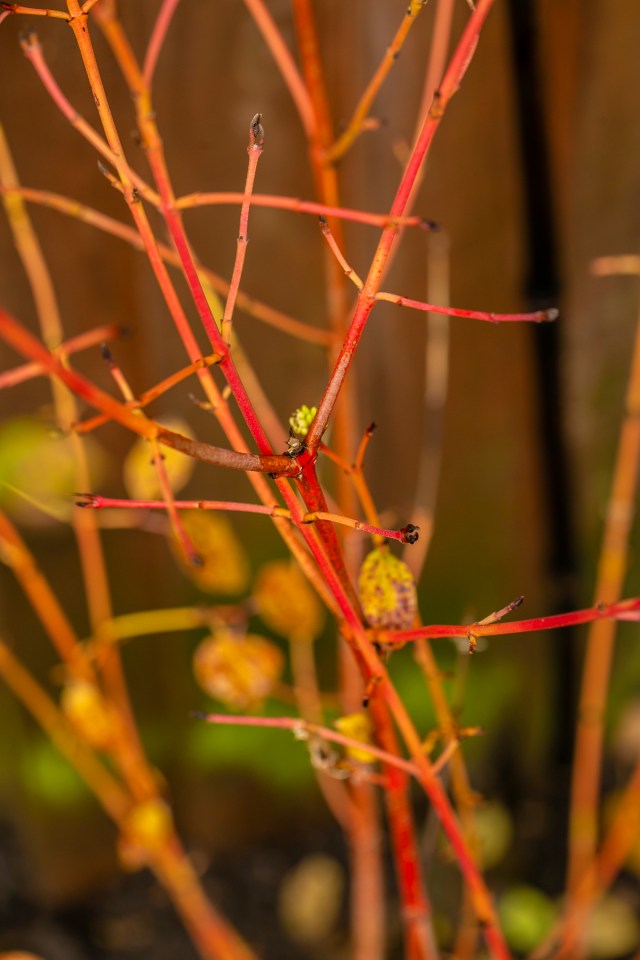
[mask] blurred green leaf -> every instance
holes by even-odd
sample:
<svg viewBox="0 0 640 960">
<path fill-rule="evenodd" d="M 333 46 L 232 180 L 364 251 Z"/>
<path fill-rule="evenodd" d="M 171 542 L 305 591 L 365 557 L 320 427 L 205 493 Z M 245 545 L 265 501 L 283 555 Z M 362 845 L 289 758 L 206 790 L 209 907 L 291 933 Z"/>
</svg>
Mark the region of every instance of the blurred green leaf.
<svg viewBox="0 0 640 960">
<path fill-rule="evenodd" d="M 474 814 L 476 831 L 480 849 L 480 859 L 483 869 L 489 869 L 502 861 L 509 849 L 513 840 L 513 824 L 512 819 L 506 807 L 502 804 L 496 801 L 484 803 L 475 809 Z"/>
<path fill-rule="evenodd" d="M 73 506 L 73 495 L 77 485 L 73 440 L 58 433 L 53 426 L 37 419 L 24 417 L 8 420 L 0 426 L 0 505 L 19 523 L 35 526 L 49 525 L 52 517 L 64 521 L 69 519 Z M 92 438 L 84 438 L 94 481 L 103 473 L 104 459 L 100 448 Z"/>
<path fill-rule="evenodd" d="M 556 919 L 558 911 L 556 905 L 541 891 L 528 885 L 518 885 L 507 890 L 499 900 L 498 911 L 501 925 L 506 939 L 511 947 L 519 952 L 527 953 L 535 948 L 550 931 Z"/>
<path fill-rule="evenodd" d="M 45 740 L 38 740 L 25 748 L 20 759 L 20 771 L 23 784 L 33 798 L 57 809 L 65 809 L 82 804 L 89 798 L 90 794 L 84 782 L 75 770 L 60 754 L 52 744 Z"/>
</svg>

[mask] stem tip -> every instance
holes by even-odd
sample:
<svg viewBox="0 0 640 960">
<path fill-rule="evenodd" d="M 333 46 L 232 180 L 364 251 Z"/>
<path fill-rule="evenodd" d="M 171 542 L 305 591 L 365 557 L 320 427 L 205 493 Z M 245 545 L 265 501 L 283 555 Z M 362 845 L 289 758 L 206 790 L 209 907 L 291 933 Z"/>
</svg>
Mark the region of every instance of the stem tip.
<svg viewBox="0 0 640 960">
<path fill-rule="evenodd" d="M 413 545 L 419 538 L 419 526 L 410 523 L 400 530 L 403 540 L 401 541 Z"/>
<path fill-rule="evenodd" d="M 256 113 L 252 119 L 250 125 L 250 148 L 262 148 L 264 143 L 264 129 L 261 123 L 262 115 L 261 113 Z"/>
</svg>

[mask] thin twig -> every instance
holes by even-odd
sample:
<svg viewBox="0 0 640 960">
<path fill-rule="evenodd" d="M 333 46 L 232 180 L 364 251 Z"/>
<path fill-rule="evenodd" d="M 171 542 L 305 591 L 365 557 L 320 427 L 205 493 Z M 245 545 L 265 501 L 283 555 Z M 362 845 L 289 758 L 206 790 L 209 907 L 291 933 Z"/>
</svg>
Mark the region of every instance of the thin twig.
<svg viewBox="0 0 640 960">
<path fill-rule="evenodd" d="M 158 13 L 145 54 L 143 65 L 143 79 L 147 88 L 151 88 L 157 61 L 166 37 L 173 16 L 180 0 L 164 0 Z"/>
<path fill-rule="evenodd" d="M 263 151 L 264 143 L 264 131 L 261 121 L 261 114 L 256 114 L 250 124 L 249 144 L 247 150 L 249 158 L 240 218 L 240 223 L 235 262 L 221 326 L 222 339 L 228 346 L 231 342 L 233 313 L 245 259 L 248 241 L 248 223 L 252 192 L 258 163 Z"/>
<path fill-rule="evenodd" d="M 401 24 L 386 51 L 379 65 L 361 97 L 345 129 L 338 139 L 328 150 L 325 155 L 325 160 L 333 162 L 342 157 L 353 144 L 358 135 L 364 130 L 370 109 L 380 89 L 398 58 L 407 37 L 418 16 L 426 4 L 426 0 L 410 0 L 403 17 Z"/>
<path fill-rule="evenodd" d="M 164 504 L 174 536 L 182 548 L 185 558 L 189 564 L 196 566 L 200 564 L 201 560 L 186 530 L 176 507 L 175 499 L 168 475 L 163 456 L 160 450 L 157 438 L 153 437 L 148 440 L 151 455 L 150 459 L 155 469 Z M 123 372 L 108 347 L 103 343 L 102 353 L 112 377 L 128 406 L 136 409 L 141 417 L 145 416 Z"/>
<path fill-rule="evenodd" d="M 78 219 L 125 241 L 138 250 L 144 251 L 144 241 L 134 229 L 119 221 L 74 200 L 55 193 L 23 187 L 1 188 L 8 194 L 15 194 L 21 196 L 26 200 L 54 209 L 61 213 Z M 247 295 L 241 291 L 237 293 L 237 305 L 239 309 L 261 321 L 291 336 L 329 347 L 335 339 L 331 332 L 312 327 Z M 226 297 L 229 291 L 229 284 L 222 277 L 198 263 L 197 270 L 203 284 L 208 283 L 218 293 Z M 180 266 L 179 258 L 174 249 L 159 242 L 158 250 L 163 261 L 173 266 Z"/>
<path fill-rule="evenodd" d="M 0 310 L 0 336 L 25 356 L 39 363 L 63 382 L 76 394 L 133 432 L 149 439 L 156 438 L 159 442 L 205 462 L 246 471 L 253 471 L 284 476 L 296 476 L 299 471 L 297 464 L 286 456 L 260 456 L 228 450 L 197 441 L 165 428 L 154 421 L 141 418 L 136 411 L 121 403 L 63 364 L 40 344 L 31 334 L 6 312 Z"/>
<path fill-rule="evenodd" d="M 356 530 L 405 543 L 415 543 L 418 538 L 418 530 L 412 523 L 398 530 L 384 528 L 328 512 L 315 511 L 303 513 L 297 522 L 304 524 L 311 524 L 321 520 L 346 526 Z M 201 500 L 175 500 L 173 505 L 178 509 L 192 509 L 250 513 L 292 520 L 291 509 L 283 507 L 227 501 Z M 96 494 L 77 494 L 76 506 L 97 509 L 117 508 L 142 509 L 165 509 L 167 505 L 163 500 L 145 500 L 109 498 Z"/>
<path fill-rule="evenodd" d="M 480 622 L 463 625 L 450 625 L 434 624 L 405 631 L 386 631 L 377 635 L 380 642 L 390 644 L 395 647 L 419 638 L 454 637 L 467 637 L 471 640 L 483 636 L 499 636 L 519 634 L 579 625 L 604 620 L 621 621 L 619 620 L 640 621 L 640 599 L 633 598 L 610 604 L 602 603 L 597 606 L 561 614 L 505 623 L 492 621 L 487 624 Z"/>
<path fill-rule="evenodd" d="M 557 319 L 559 312 L 556 308 L 551 308 L 534 312 L 504 313 L 470 310 L 429 303 L 408 298 L 393 293 L 379 292 L 374 296 L 377 301 L 388 301 L 402 307 L 407 307 L 425 312 L 442 314 L 448 316 L 475 319 L 496 324 L 507 322 L 551 322 Z"/>
<path fill-rule="evenodd" d="M 322 203 L 284 196 L 253 193 L 251 197 L 251 206 L 256 206 L 327 217 L 384 228 L 389 222 L 388 216 L 339 206 L 332 206 Z M 230 192 L 217 192 L 213 193 L 195 193 L 184 195 L 176 200 L 176 207 L 182 210 L 212 205 L 241 204 L 245 201 L 245 194 Z M 399 217 L 395 222 L 401 227 L 416 227 L 427 231 L 434 230 L 436 225 L 431 221 L 418 216 Z"/>
<path fill-rule="evenodd" d="M 480 31 L 495 0 L 480 0 L 469 20 L 451 60 L 423 127 L 409 158 L 390 211 L 392 217 L 403 216 L 411 195 L 413 185 L 430 147 L 437 129 L 448 104 L 458 89 L 476 48 Z M 364 287 L 359 297 L 349 330 L 313 422 L 307 435 L 307 441 L 311 449 L 316 449 L 326 428 L 374 304 L 387 260 L 395 244 L 398 227 L 387 227 L 383 232 L 372 261 Z"/>
<path fill-rule="evenodd" d="M 315 736 L 351 749 L 365 750 L 377 759 L 415 777 L 419 775 L 416 765 L 382 749 L 372 744 L 356 740 L 322 724 L 306 721 L 300 718 L 284 717 L 260 717 L 195 712 L 191 715 L 196 719 L 203 720 L 212 724 L 223 725 L 263 727 L 291 731 L 296 739 L 305 741 Z M 433 769 L 436 774 L 440 772 L 451 757 L 452 751 L 448 749 L 433 765 Z"/>
<path fill-rule="evenodd" d="M 273 18 L 262 0 L 244 0 L 272 55 L 277 64 L 297 109 L 303 127 L 308 138 L 312 139 L 315 133 L 316 125 L 313 107 L 307 90 L 290 51 L 287 47 Z"/>
</svg>

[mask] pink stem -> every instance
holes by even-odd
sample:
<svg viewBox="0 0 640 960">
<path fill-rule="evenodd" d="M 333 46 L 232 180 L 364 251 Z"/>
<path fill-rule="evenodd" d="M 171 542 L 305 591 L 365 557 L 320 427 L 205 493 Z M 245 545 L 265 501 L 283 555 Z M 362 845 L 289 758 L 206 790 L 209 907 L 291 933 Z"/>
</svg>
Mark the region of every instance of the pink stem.
<svg viewBox="0 0 640 960">
<path fill-rule="evenodd" d="M 251 205 L 313 215 L 321 215 L 385 228 L 389 223 L 389 217 L 384 214 L 378 214 L 337 206 L 332 206 L 312 201 L 305 201 L 298 198 L 267 194 L 251 194 Z M 211 205 L 242 204 L 246 196 L 238 192 L 216 192 L 214 193 L 195 193 L 182 196 L 176 200 L 176 207 L 181 210 Z M 426 230 L 434 230 L 433 222 L 418 216 L 399 217 L 394 222 L 400 227 L 419 227 Z"/>
<path fill-rule="evenodd" d="M 389 293 L 381 292 L 374 297 L 378 301 L 387 301 L 399 306 L 406 307 L 432 313 L 437 313 L 455 317 L 474 319 L 494 323 L 525 321 L 534 322 L 547 322 L 556 320 L 559 312 L 555 308 L 525 313 L 500 313 L 470 310 L 432 304 Z"/>
<path fill-rule="evenodd" d="M 146 88 L 151 89 L 153 77 L 160 52 L 164 43 L 169 26 L 180 0 L 164 0 L 155 22 L 144 59 L 143 70 L 143 77 Z"/>
<path fill-rule="evenodd" d="M 293 717 L 265 717 L 199 713 L 195 712 L 194 716 L 209 723 L 238 726 L 266 727 L 292 731 L 296 737 L 302 740 L 308 739 L 309 735 L 315 735 L 349 748 L 365 750 L 383 762 L 415 777 L 419 774 L 415 764 L 387 751 L 366 742 L 356 740 L 320 724 L 314 723 Z"/>
<path fill-rule="evenodd" d="M 378 527 L 359 521 L 328 512 L 313 511 L 302 514 L 299 523 L 307 525 L 319 521 L 326 521 L 341 524 L 356 530 L 407 543 L 415 542 L 417 538 L 417 528 L 410 524 L 399 530 Z M 291 511 L 287 508 L 239 502 L 204 500 L 173 500 L 173 506 L 177 509 L 192 509 L 250 513 L 291 519 Z M 104 497 L 96 494 L 78 494 L 77 506 L 96 509 L 122 508 L 133 509 L 165 509 L 167 504 L 162 500 L 141 500 Z"/>
<path fill-rule="evenodd" d="M 283 40 L 282 35 L 269 11 L 262 0 L 244 0 L 275 61 L 289 90 L 299 115 L 308 140 L 313 142 L 316 131 L 316 122 L 314 110 L 307 88 L 290 51 Z"/>
</svg>

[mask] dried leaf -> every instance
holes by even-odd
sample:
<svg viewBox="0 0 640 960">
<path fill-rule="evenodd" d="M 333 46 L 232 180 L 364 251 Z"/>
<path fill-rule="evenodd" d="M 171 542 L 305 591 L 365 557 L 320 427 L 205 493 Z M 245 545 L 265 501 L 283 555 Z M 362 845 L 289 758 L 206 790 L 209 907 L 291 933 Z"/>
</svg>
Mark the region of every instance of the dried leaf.
<svg viewBox="0 0 640 960">
<path fill-rule="evenodd" d="M 173 833 L 173 820 L 171 811 L 167 803 L 159 797 L 153 797 L 135 805 L 129 812 L 122 826 L 122 833 L 119 839 L 118 852 L 123 866 L 128 869 L 139 869 L 149 863 L 149 855 L 164 846 Z"/>
<path fill-rule="evenodd" d="M 323 940 L 331 934 L 337 922 L 344 895 L 345 882 L 343 870 L 337 861 L 324 855 L 309 855 L 287 873 L 282 883 L 279 893 L 279 911 L 282 923 L 289 935 L 299 942 L 310 944 Z"/>
<path fill-rule="evenodd" d="M 107 749 L 112 743 L 119 729 L 120 719 L 113 704 L 107 701 L 95 685 L 87 680 L 74 680 L 67 683 L 62 690 L 60 704 L 63 712 L 74 727 L 90 744 L 99 749 Z"/>
<path fill-rule="evenodd" d="M 202 642 L 195 651 L 193 661 L 194 674 L 199 685 L 208 694 L 233 709 L 243 710 L 257 705 L 268 696 L 282 672 L 284 665 L 284 656 L 275 644 L 256 634 L 237 635 L 226 629 L 219 629 Z"/>
<path fill-rule="evenodd" d="M 147 500 L 162 499 L 162 492 L 156 468 L 152 461 L 152 452 L 148 440 L 140 436 L 134 442 L 125 456 L 123 468 L 123 482 L 131 499 Z M 184 487 L 189 480 L 195 467 L 195 460 L 176 450 L 162 446 L 161 453 L 171 489 L 175 493 Z M 166 419 L 161 421 L 166 428 L 191 438 L 192 434 L 188 423 L 176 418 Z"/>
<path fill-rule="evenodd" d="M 254 588 L 254 596 L 262 621 L 274 632 L 291 639 L 296 637 L 314 639 L 321 633 L 324 625 L 324 611 L 317 596 L 297 565 L 289 561 L 275 561 L 265 564 L 259 571 Z"/>
<path fill-rule="evenodd" d="M 176 555 L 185 572 L 201 590 L 208 593 L 238 595 L 248 588 L 250 576 L 250 569 L 247 556 L 231 524 L 226 517 L 211 511 L 184 511 L 181 515 L 184 527 L 195 550 L 203 562 L 200 566 L 195 566 L 185 558 L 180 544 L 174 540 L 173 544 Z"/>
<path fill-rule="evenodd" d="M 640 922 L 635 904 L 619 895 L 611 893 L 605 896 L 595 907 L 586 924 L 586 945 L 588 956 L 594 960 L 607 960 L 631 954 L 638 949 L 640 938 Z"/>
<path fill-rule="evenodd" d="M 361 567 L 358 584 L 361 603 L 366 619 L 372 627 L 392 630 L 407 629 L 412 626 L 417 612 L 417 596 L 414 578 L 408 566 L 391 552 L 387 545 L 373 549 L 367 556 Z"/>
</svg>

